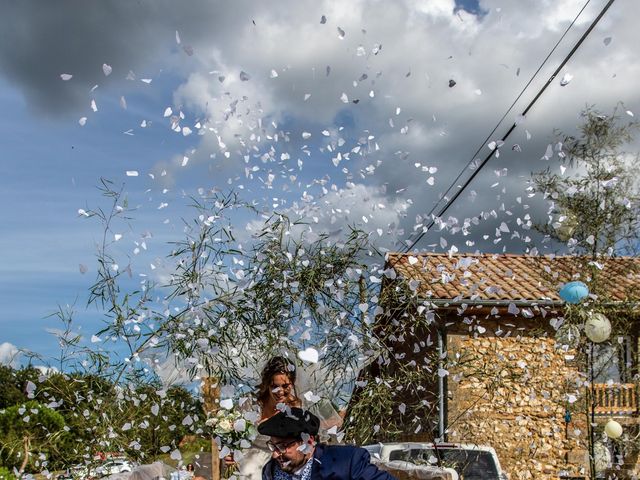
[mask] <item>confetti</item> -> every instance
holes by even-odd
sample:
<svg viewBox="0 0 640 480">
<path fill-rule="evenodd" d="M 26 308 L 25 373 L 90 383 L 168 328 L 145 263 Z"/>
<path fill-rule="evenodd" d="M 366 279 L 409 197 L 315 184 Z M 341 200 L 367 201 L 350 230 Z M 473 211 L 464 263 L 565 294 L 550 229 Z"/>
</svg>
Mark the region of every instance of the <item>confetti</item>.
<svg viewBox="0 0 640 480">
<path fill-rule="evenodd" d="M 573 78 L 573 77 L 574 76 L 569 73 L 565 73 L 561 80 L 560 81 L 560 86 L 564 87 L 565 86 L 569 84 Z"/>
<path fill-rule="evenodd" d="M 298 358 L 303 361 L 309 363 L 316 364 L 319 360 L 319 354 L 317 350 L 310 347 L 298 352 Z"/>
</svg>

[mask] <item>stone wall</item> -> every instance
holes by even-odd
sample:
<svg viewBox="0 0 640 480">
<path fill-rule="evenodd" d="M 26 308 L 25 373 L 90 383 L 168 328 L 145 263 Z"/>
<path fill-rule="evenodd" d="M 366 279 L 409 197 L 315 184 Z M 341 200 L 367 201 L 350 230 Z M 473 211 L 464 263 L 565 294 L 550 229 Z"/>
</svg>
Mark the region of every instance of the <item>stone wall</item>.
<svg viewBox="0 0 640 480">
<path fill-rule="evenodd" d="M 553 339 L 529 337 L 486 337 L 474 338 L 467 335 L 449 335 L 447 349 L 451 365 L 447 379 L 449 395 L 447 416 L 448 422 L 448 440 L 452 442 L 490 445 L 497 451 L 502 467 L 512 479 L 557 479 L 560 474 L 588 477 L 586 416 L 579 400 L 574 401 L 579 395 L 581 382 L 577 366 L 567 359 L 565 352 L 555 350 Z M 565 423 L 566 407 L 573 411 L 570 424 Z"/>
</svg>

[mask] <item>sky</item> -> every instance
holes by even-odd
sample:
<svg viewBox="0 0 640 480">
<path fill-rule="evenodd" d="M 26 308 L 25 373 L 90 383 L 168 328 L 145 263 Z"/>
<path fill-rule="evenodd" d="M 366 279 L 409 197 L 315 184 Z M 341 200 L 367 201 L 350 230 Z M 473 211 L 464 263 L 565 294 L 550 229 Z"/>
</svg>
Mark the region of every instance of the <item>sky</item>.
<svg viewBox="0 0 640 480">
<path fill-rule="evenodd" d="M 72 307 L 81 330 L 88 336 L 100 326 L 100 311 L 86 307 L 89 289 L 96 277 L 96 250 L 103 232 L 99 222 L 78 213 L 109 205 L 98 189 L 102 177 L 122 189 L 134 211 L 131 222 L 119 226 L 113 246 L 131 258 L 134 276 L 160 271 L 171 242 L 183 238 L 183 220 L 194 217 L 189 198 L 202 189 L 234 190 L 266 212 L 276 210 L 310 219 L 314 231 L 339 233 L 352 223 L 370 231 L 381 249 L 400 250 L 453 180 L 474 158 L 482 158 L 517 118 L 517 129 L 443 218 L 451 226 L 463 226 L 466 219 L 482 219 L 455 233 L 434 228 L 415 246 L 418 250 L 528 253 L 553 249 L 519 226 L 528 219 L 545 221 L 545 205 L 526 190 L 531 171 L 560 168 L 558 156 L 545 157 L 548 145 L 555 145 L 554 131 L 574 132 L 582 109 L 589 104 L 608 113 L 622 101 L 621 112 L 640 112 L 637 80 L 640 76 L 633 0 L 617 0 L 524 120 L 517 117 L 607 2 L 591 0 L 555 52 L 493 135 L 484 141 L 585 3 L 572 0 L 474 1 L 284 0 L 280 2 L 140 0 L 136 2 L 65 0 L 50 2 L 1 0 L 3 14 L 0 20 L 0 134 L 2 149 L 0 203 L 0 362 L 11 362 L 18 348 L 38 352 L 49 358 L 58 353 L 51 330 L 61 327 L 52 313 Z M 244 215 L 234 224 L 240 242 L 248 242 L 260 219 Z"/>
</svg>

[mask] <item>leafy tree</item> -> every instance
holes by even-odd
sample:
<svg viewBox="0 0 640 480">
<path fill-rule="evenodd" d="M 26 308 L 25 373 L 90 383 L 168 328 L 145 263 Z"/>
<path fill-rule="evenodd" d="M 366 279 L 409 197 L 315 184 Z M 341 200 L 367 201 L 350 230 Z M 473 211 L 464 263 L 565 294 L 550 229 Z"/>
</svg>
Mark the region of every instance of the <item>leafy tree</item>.
<svg viewBox="0 0 640 480">
<path fill-rule="evenodd" d="M 2 387 L 0 390 L 0 409 L 6 408 L 26 400 L 26 396 L 24 394 L 19 380 L 16 375 L 16 371 L 12 367 L 8 366 L 0 365 L 0 384 Z"/>
<path fill-rule="evenodd" d="M 595 257 L 599 255 L 636 254 L 640 245 L 640 186 L 636 168 L 638 153 L 628 153 L 623 149 L 632 141 L 639 124 L 635 121 L 625 122 L 616 109 L 611 115 L 602 114 L 590 107 L 580 113 L 583 122 L 578 129 L 578 136 L 559 134 L 559 142 L 556 146 L 564 169 L 569 168 L 567 175 L 560 175 L 547 169 L 532 176 L 534 190 L 543 193 L 550 203 L 550 223 L 538 228 L 556 239 L 567 243 L 574 252 Z"/>
<path fill-rule="evenodd" d="M 62 437 L 66 435 L 64 418 L 59 413 L 33 400 L 20 405 L 16 405 L 6 408 L 0 415 L 0 455 L 4 464 L 11 467 L 18 467 L 20 472 L 24 472 L 29 467 L 34 468 L 47 465 L 49 455 L 57 452 L 58 445 Z"/>
</svg>

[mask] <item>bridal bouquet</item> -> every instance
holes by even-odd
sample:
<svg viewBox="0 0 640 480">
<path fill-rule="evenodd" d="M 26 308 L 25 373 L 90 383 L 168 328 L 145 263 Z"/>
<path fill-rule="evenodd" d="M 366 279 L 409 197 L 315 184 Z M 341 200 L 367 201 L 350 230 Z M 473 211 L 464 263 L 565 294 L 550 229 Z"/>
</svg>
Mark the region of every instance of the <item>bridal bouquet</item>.
<svg viewBox="0 0 640 480">
<path fill-rule="evenodd" d="M 243 412 L 233 407 L 229 409 L 221 408 L 213 415 L 206 420 L 206 424 L 210 429 L 211 435 L 215 438 L 221 449 L 220 455 L 221 459 L 235 451 L 244 450 L 250 447 L 257 434 L 256 421 L 252 412 Z"/>
</svg>

